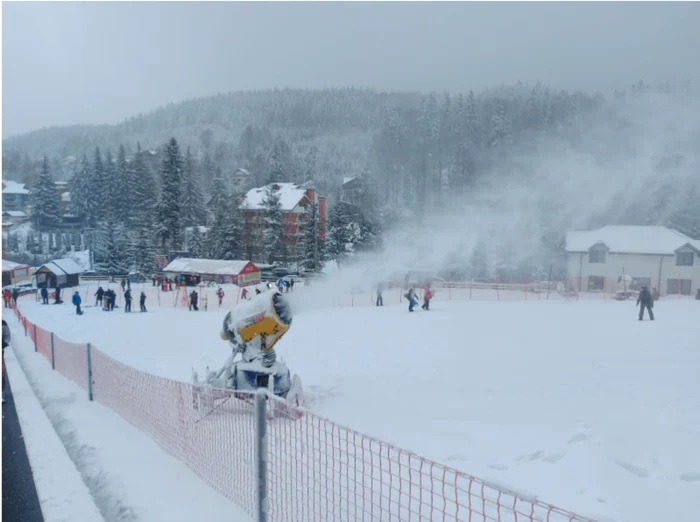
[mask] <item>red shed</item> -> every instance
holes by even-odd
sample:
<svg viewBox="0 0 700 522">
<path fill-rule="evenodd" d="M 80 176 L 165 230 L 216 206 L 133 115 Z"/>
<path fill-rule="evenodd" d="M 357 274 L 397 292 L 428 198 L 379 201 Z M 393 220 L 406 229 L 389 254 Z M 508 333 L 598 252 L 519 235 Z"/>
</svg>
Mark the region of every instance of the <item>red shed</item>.
<svg viewBox="0 0 700 522">
<path fill-rule="evenodd" d="M 202 281 L 214 281 L 221 284 L 228 283 L 244 286 L 260 283 L 261 270 L 250 261 L 238 260 L 223 260 L 207 259 L 179 258 L 171 262 L 164 268 L 163 272 L 182 277 L 188 285 L 195 285 Z"/>
</svg>

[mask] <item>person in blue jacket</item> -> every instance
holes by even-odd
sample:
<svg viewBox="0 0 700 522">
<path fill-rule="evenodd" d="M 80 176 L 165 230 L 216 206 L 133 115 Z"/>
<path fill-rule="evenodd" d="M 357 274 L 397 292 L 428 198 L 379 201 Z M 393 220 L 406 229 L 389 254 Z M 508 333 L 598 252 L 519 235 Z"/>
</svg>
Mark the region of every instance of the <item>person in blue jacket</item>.
<svg viewBox="0 0 700 522">
<path fill-rule="evenodd" d="M 40 292 L 42 299 L 42 304 L 49 304 L 48 293 L 48 291 L 46 287 L 45 286 L 41 288 Z"/>
<path fill-rule="evenodd" d="M 72 297 L 72 302 L 76 307 L 76 311 L 77 315 L 82 315 L 83 313 L 81 310 L 80 306 L 82 301 L 78 291 L 75 291 Z"/>
</svg>

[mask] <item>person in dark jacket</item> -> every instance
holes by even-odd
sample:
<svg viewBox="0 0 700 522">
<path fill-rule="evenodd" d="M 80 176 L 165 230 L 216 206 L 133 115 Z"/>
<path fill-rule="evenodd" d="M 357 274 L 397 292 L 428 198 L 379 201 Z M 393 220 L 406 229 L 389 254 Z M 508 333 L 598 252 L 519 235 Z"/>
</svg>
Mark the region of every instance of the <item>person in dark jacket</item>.
<svg viewBox="0 0 700 522">
<path fill-rule="evenodd" d="M 19 291 L 17 288 L 13 288 L 12 293 L 12 300 L 13 306 L 14 308 L 17 304 L 17 300 L 19 296 Z"/>
<path fill-rule="evenodd" d="M 132 297 L 130 289 L 127 289 L 124 294 L 124 300 L 125 306 L 124 311 L 127 312 L 131 312 L 131 305 Z"/>
<path fill-rule="evenodd" d="M 644 310 L 647 309 L 649 316 L 652 321 L 654 320 L 653 309 L 653 297 L 647 286 L 643 286 L 638 297 L 637 301 L 637 305 L 641 304 L 639 314 L 639 321 L 643 321 Z"/>
<path fill-rule="evenodd" d="M 193 310 L 198 311 L 198 296 L 197 292 L 193 290 L 190 295 L 190 310 L 195 309 Z"/>
<path fill-rule="evenodd" d="M 95 306 L 102 305 L 105 292 L 104 289 L 100 286 L 95 294 L 96 298 L 96 302 Z"/>
<path fill-rule="evenodd" d="M 146 296 L 145 292 L 142 291 L 140 295 L 140 311 L 143 312 L 147 312 L 146 305 L 145 307 Z"/>
<path fill-rule="evenodd" d="M 54 290 L 55 294 L 55 299 L 54 304 L 62 304 L 63 302 L 60 297 L 60 289 L 57 285 Z"/>
<path fill-rule="evenodd" d="M 380 284 L 377 287 L 377 293 L 376 306 L 383 306 L 383 286 L 384 285 Z"/>
<path fill-rule="evenodd" d="M 409 303 L 409 312 L 413 312 L 414 307 L 418 304 L 418 298 L 414 288 L 412 287 L 411 287 L 405 296 L 408 299 Z"/>
<path fill-rule="evenodd" d="M 76 307 L 76 314 L 78 315 L 82 315 L 83 313 L 80 308 L 81 302 L 81 298 L 78 291 L 75 291 L 75 292 L 72 297 L 72 302 Z"/>
<path fill-rule="evenodd" d="M 49 304 L 48 290 L 45 286 L 41 288 L 40 293 L 40 294 L 42 298 L 42 304 Z"/>
</svg>

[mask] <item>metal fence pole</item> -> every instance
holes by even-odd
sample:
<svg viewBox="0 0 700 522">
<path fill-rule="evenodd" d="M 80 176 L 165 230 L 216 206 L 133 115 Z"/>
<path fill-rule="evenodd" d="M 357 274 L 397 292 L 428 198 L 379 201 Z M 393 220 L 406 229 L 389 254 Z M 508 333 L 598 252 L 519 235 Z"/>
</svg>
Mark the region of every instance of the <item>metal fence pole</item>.
<svg viewBox="0 0 700 522">
<path fill-rule="evenodd" d="M 87 366 L 88 388 L 88 395 L 89 401 L 93 401 L 92 379 L 91 356 L 91 343 L 87 343 L 86 347 L 87 355 Z"/>
<path fill-rule="evenodd" d="M 36 352 L 38 352 L 37 335 L 37 329 L 36 324 L 33 324 L 34 341 L 35 351 Z"/>
<path fill-rule="evenodd" d="M 51 332 L 51 338 L 50 336 L 51 342 L 51 362 L 52 370 L 55 370 L 55 361 L 54 342 L 54 334 L 55 333 Z"/>
<path fill-rule="evenodd" d="M 266 474 L 267 456 L 266 410 L 266 401 L 267 397 L 265 389 L 257 389 L 255 396 L 255 451 L 256 463 L 255 467 L 256 473 L 256 522 L 267 522 L 267 478 Z"/>
</svg>

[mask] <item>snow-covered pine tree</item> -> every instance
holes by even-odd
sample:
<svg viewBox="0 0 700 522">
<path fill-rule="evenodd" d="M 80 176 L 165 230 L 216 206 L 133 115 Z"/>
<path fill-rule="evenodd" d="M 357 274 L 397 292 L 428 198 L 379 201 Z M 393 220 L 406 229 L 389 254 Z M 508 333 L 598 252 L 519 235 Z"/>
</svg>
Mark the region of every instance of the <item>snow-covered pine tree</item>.
<svg viewBox="0 0 700 522">
<path fill-rule="evenodd" d="M 41 230 L 41 228 L 54 226 L 60 221 L 61 217 L 60 200 L 55 188 L 54 181 L 50 171 L 48 158 L 44 156 L 39 176 L 36 183 L 36 188 L 34 192 L 32 215 L 36 231 Z"/>
<path fill-rule="evenodd" d="M 262 202 L 265 226 L 263 234 L 263 247 L 265 259 L 269 264 L 286 261 L 287 255 L 287 251 L 285 237 L 284 213 L 279 194 L 270 185 L 266 189 L 266 195 Z"/>
<path fill-rule="evenodd" d="M 97 201 L 104 201 L 104 198 L 108 196 L 108 185 L 105 167 L 99 147 L 96 147 L 94 161 L 92 167 L 92 173 L 90 186 L 92 197 Z M 99 213 L 103 214 L 103 209 Z M 100 219 L 104 216 L 100 216 L 99 219 Z"/>
<path fill-rule="evenodd" d="M 286 179 L 282 154 L 282 149 L 278 140 L 273 148 L 269 160 L 269 174 L 268 183 L 275 183 L 284 182 Z"/>
<path fill-rule="evenodd" d="M 120 174 L 117 169 L 117 166 L 112 155 L 111 150 L 107 150 L 103 166 L 104 172 L 104 191 L 100 200 L 102 201 L 103 217 L 109 221 L 123 223 L 129 212 L 128 206 L 123 195 L 125 191 L 125 187 L 123 187 L 123 180 L 119 179 Z"/>
<path fill-rule="evenodd" d="M 194 226 L 188 238 L 187 249 L 191 258 L 199 258 L 203 257 L 204 253 L 204 238 L 199 226 Z"/>
<path fill-rule="evenodd" d="M 209 257 L 217 259 L 240 259 L 243 257 L 242 238 L 242 223 L 238 207 L 235 203 L 223 200 L 216 210 L 214 214 L 212 227 L 209 229 L 205 243 L 205 249 Z"/>
<path fill-rule="evenodd" d="M 312 146 L 307 154 L 304 159 L 303 168 L 303 175 L 302 173 L 303 182 L 307 182 L 316 179 L 316 166 L 318 150 L 315 146 Z"/>
<path fill-rule="evenodd" d="M 317 272 L 322 268 L 325 257 L 325 246 L 322 237 L 322 225 L 319 216 L 319 208 L 316 203 L 312 203 L 307 208 L 306 220 L 303 226 L 302 233 L 303 254 L 302 261 L 302 265 L 305 270 Z"/>
<path fill-rule="evenodd" d="M 70 183 L 70 198 L 69 213 L 77 217 L 87 226 L 92 226 L 94 223 L 94 208 L 90 194 L 90 167 L 86 156 L 83 155 L 79 168 L 77 165 Z"/>
<path fill-rule="evenodd" d="M 130 256 L 133 267 L 142 274 L 149 275 L 155 271 L 155 261 L 156 249 L 153 243 L 153 236 L 148 228 L 140 227 L 132 234 L 130 249 Z"/>
<path fill-rule="evenodd" d="M 136 185 L 135 180 L 133 165 L 127 161 L 126 152 L 124 146 L 120 145 L 116 160 L 114 171 L 115 175 L 110 180 L 109 189 L 110 197 L 115 203 L 115 217 L 129 229 L 133 229 L 136 219 L 136 215 L 139 210 L 135 204 L 134 190 Z"/>
<path fill-rule="evenodd" d="M 134 224 L 134 228 L 152 228 L 154 223 L 157 200 L 157 188 L 154 174 L 150 166 L 145 159 L 144 154 L 141 150 L 140 144 L 137 144 L 137 151 L 134 157 L 130 171 L 132 191 L 131 198 L 134 212 L 132 212 Z"/>
<path fill-rule="evenodd" d="M 181 197 L 182 175 L 183 167 L 178 142 L 172 137 L 165 149 L 161 167 L 162 189 L 156 208 L 156 233 L 160 240 L 162 249 L 178 250 L 181 246 L 180 240 L 181 232 L 180 222 L 181 214 Z"/>
<path fill-rule="evenodd" d="M 207 204 L 208 209 L 211 215 L 214 216 L 219 208 L 228 200 L 230 196 L 228 192 L 222 176 L 221 169 L 217 167 L 215 176 L 212 182 L 211 191 L 211 196 Z"/>
<path fill-rule="evenodd" d="M 201 188 L 201 183 L 197 172 L 195 168 L 192 156 L 188 146 L 183 169 L 183 179 L 181 209 L 181 227 L 200 226 L 206 224 L 206 210 L 204 206 L 204 197 Z"/>
<path fill-rule="evenodd" d="M 99 241 L 95 244 L 95 254 L 97 269 L 98 272 L 105 275 L 123 275 L 129 272 L 131 263 L 129 259 L 129 253 L 128 242 L 125 230 L 122 225 L 113 225 L 106 222 L 102 222 L 98 230 Z"/>
<path fill-rule="evenodd" d="M 329 216 L 329 222 L 326 237 L 326 242 L 325 249 L 328 258 L 336 261 L 339 267 L 349 251 L 348 247 L 351 240 L 351 231 L 352 225 L 348 215 L 344 210 L 344 205 L 339 203 L 330 207 Z"/>
</svg>

